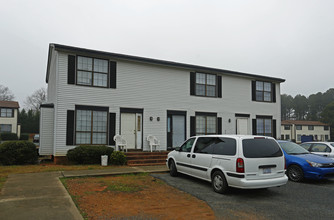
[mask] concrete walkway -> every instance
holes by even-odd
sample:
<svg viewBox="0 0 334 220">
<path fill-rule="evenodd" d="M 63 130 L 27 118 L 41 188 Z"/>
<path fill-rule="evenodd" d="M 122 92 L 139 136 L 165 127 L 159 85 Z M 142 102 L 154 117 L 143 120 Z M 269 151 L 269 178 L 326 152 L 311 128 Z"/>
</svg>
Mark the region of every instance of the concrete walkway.
<svg viewBox="0 0 334 220">
<path fill-rule="evenodd" d="M 58 178 L 63 177 L 95 176 L 108 175 L 112 175 L 136 173 L 149 172 L 149 173 L 160 172 L 167 172 L 167 166 L 127 167 L 114 168 L 99 170 L 85 170 L 73 171 L 51 172 L 40 173 L 18 174 L 10 175 L 5 183 L 0 196 L 0 219 L 13 220 L 17 220 L 21 219 L 28 220 L 48 219 L 57 220 L 72 220 L 83 219 L 68 193 Z"/>
</svg>

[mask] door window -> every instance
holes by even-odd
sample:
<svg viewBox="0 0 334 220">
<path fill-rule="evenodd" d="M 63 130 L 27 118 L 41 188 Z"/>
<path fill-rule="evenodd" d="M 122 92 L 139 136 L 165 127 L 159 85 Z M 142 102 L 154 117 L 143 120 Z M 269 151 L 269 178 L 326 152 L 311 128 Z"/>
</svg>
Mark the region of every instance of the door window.
<svg viewBox="0 0 334 220">
<path fill-rule="evenodd" d="M 190 138 L 192 139 L 187 140 L 181 147 L 180 151 L 183 152 L 191 152 L 191 149 L 195 140 L 195 138 Z"/>
<path fill-rule="evenodd" d="M 331 149 L 327 146 L 323 144 L 314 144 L 312 147 L 311 152 L 320 152 L 322 153 L 331 152 Z"/>
</svg>

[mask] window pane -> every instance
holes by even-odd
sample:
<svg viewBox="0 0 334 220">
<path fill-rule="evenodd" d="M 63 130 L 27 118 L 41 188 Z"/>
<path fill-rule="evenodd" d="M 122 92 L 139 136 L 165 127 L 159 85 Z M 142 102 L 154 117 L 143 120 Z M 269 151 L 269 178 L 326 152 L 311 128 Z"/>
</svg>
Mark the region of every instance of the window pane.
<svg viewBox="0 0 334 220">
<path fill-rule="evenodd" d="M 259 91 L 256 91 L 256 100 L 259 101 L 263 101 L 263 92 Z"/>
<path fill-rule="evenodd" d="M 272 92 L 271 91 L 271 83 L 265 82 L 264 85 L 264 91 Z"/>
<path fill-rule="evenodd" d="M 257 124 L 256 122 L 257 126 L 257 134 L 264 134 L 264 120 L 262 119 L 257 119 Z"/>
<path fill-rule="evenodd" d="M 108 87 L 107 86 L 107 74 L 94 73 L 94 81 L 93 85 L 96 86 Z"/>
<path fill-rule="evenodd" d="M 279 146 L 275 140 L 271 139 L 245 139 L 242 141 L 243 147 L 243 153 L 246 158 L 257 158 L 276 157 L 281 157 L 283 154 L 280 147 Z"/>
<path fill-rule="evenodd" d="M 1 109 L 1 117 L 6 117 L 6 109 Z"/>
<path fill-rule="evenodd" d="M 196 83 L 202 84 L 206 84 L 205 83 L 206 74 L 198 73 L 196 73 Z"/>
<path fill-rule="evenodd" d="M 216 87 L 214 86 L 207 86 L 207 96 L 215 96 L 216 94 Z"/>
<path fill-rule="evenodd" d="M 106 133 L 93 133 L 93 141 L 92 139 L 93 143 L 91 144 L 106 144 Z"/>
<path fill-rule="evenodd" d="M 95 111 L 93 113 L 93 131 L 96 132 L 106 132 L 107 130 L 107 112 Z M 94 134 L 93 137 L 94 139 Z"/>
<path fill-rule="evenodd" d="M 271 135 L 272 131 L 272 120 L 270 119 L 265 119 L 265 133 L 270 133 Z"/>
<path fill-rule="evenodd" d="M 78 64 L 77 66 L 79 70 L 83 70 L 92 71 L 92 58 L 82 57 L 78 56 Z"/>
<path fill-rule="evenodd" d="M 257 81 L 256 82 L 256 90 L 259 91 L 263 91 L 263 82 Z"/>
<path fill-rule="evenodd" d="M 78 71 L 78 75 L 77 73 L 78 76 L 77 83 L 83 85 L 91 85 L 92 79 L 92 73 L 90 72 Z"/>
<path fill-rule="evenodd" d="M 216 85 L 216 75 L 207 74 L 207 85 Z"/>
<path fill-rule="evenodd" d="M 196 133 L 199 134 L 205 134 L 205 117 L 203 116 L 196 116 Z"/>
<path fill-rule="evenodd" d="M 213 152 L 213 147 L 217 141 L 217 138 L 206 137 L 204 138 L 198 138 L 197 142 L 196 143 L 196 147 L 195 145 L 194 152 L 197 153 L 201 153 L 212 154 Z"/>
<path fill-rule="evenodd" d="M 0 127 L 0 131 L 1 133 L 10 132 L 8 133 L 12 132 L 12 125 L 10 124 L 1 124 Z"/>
<path fill-rule="evenodd" d="M 269 92 L 264 92 L 264 101 L 271 101 L 271 93 Z"/>
<path fill-rule="evenodd" d="M 84 133 L 76 132 L 76 144 L 90 144 L 90 142 L 91 134 L 89 133 Z"/>
<path fill-rule="evenodd" d="M 236 153 L 236 141 L 235 139 L 227 138 L 219 138 L 220 141 L 217 141 L 216 145 L 214 146 L 214 150 L 213 154 L 224 155 L 235 155 Z"/>
<path fill-rule="evenodd" d="M 216 134 L 216 117 L 212 116 L 207 116 L 207 133 L 210 134 Z"/>
<path fill-rule="evenodd" d="M 108 62 L 107 60 L 95 59 L 94 60 L 94 71 L 98 72 L 107 73 L 108 73 Z"/>
<path fill-rule="evenodd" d="M 76 131 L 91 131 L 91 111 L 89 110 L 77 110 L 76 125 Z"/>
<path fill-rule="evenodd" d="M 205 95 L 205 85 L 196 84 L 196 95 L 206 96 Z"/>
</svg>

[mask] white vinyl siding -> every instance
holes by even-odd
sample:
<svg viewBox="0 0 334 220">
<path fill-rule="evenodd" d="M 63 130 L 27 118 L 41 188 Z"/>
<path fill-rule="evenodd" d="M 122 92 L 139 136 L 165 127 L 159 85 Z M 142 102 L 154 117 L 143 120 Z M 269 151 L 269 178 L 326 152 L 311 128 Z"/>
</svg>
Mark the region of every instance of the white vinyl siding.
<svg viewBox="0 0 334 220">
<path fill-rule="evenodd" d="M 148 151 L 149 147 L 146 138 L 149 135 L 155 135 L 160 141 L 160 148 L 156 150 L 166 150 L 167 143 L 167 118 L 166 114 L 167 110 L 172 110 L 187 111 L 187 116 L 186 137 L 190 137 L 190 116 L 195 116 L 195 111 L 209 112 L 213 112 L 217 113 L 217 117 L 222 117 L 222 130 L 223 134 L 235 134 L 235 113 L 245 113 L 250 114 L 250 118 L 255 118 L 257 114 L 266 115 L 272 115 L 274 119 L 280 119 L 280 100 L 278 99 L 276 103 L 251 102 L 251 86 L 250 79 L 225 75 L 222 76 L 223 99 L 219 100 L 205 97 L 193 96 L 189 95 L 190 87 L 189 81 L 190 77 L 190 71 L 176 68 L 157 65 L 110 59 L 117 62 L 117 89 L 110 89 L 95 87 L 71 85 L 67 84 L 67 70 L 68 54 L 60 52 L 58 54 L 57 87 L 55 113 L 55 134 L 54 138 L 55 146 L 55 156 L 65 156 L 67 151 L 76 146 L 66 146 L 66 126 L 67 110 L 75 110 L 75 105 L 84 105 L 109 107 L 109 112 L 116 113 L 116 134 L 119 134 L 120 124 L 120 108 L 139 108 L 144 109 L 143 114 L 143 149 Z M 280 134 L 280 120 L 277 120 L 277 133 Z M 279 84 L 276 85 L 276 94 L 280 94 L 279 88 Z M 153 121 L 148 120 L 152 117 Z M 160 121 L 156 120 L 159 116 Z"/>
</svg>

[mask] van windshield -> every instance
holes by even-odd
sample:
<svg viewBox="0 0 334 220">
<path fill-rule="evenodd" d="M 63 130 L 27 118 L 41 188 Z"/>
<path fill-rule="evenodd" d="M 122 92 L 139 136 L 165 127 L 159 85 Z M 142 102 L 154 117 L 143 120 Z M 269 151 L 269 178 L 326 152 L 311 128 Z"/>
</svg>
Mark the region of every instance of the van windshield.
<svg viewBox="0 0 334 220">
<path fill-rule="evenodd" d="M 271 139 L 268 139 L 262 138 L 260 139 L 245 139 L 242 141 L 243 145 L 243 151 L 244 157 L 249 158 L 258 158 L 277 157 L 281 157 L 283 154 L 281 149 L 275 140 Z"/>
</svg>

